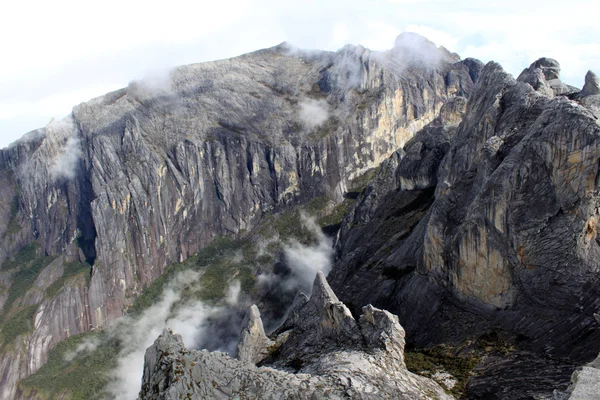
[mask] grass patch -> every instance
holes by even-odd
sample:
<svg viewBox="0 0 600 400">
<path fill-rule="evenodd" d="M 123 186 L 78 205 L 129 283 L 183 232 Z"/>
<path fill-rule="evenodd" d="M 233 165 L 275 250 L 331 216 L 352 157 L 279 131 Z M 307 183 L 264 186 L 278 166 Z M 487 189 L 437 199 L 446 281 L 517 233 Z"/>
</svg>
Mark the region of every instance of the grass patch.
<svg viewBox="0 0 600 400">
<path fill-rule="evenodd" d="M 255 231 L 256 234 L 266 238 L 278 237 L 280 241 L 285 242 L 293 239 L 305 245 L 314 244 L 316 240 L 314 233 L 303 224 L 301 213 L 299 210 L 295 209 L 278 214 L 266 216 L 260 225 Z M 275 252 L 280 249 L 281 243 L 272 243 L 269 250 Z M 316 202 L 312 207 L 319 206 Z M 320 198 L 317 202 L 322 202 Z"/>
<path fill-rule="evenodd" d="M 120 350 L 120 344 L 116 339 L 108 337 L 106 333 L 90 333 L 71 337 L 59 343 L 49 352 L 48 361 L 39 371 L 20 382 L 20 386 L 27 394 L 35 391 L 45 398 L 51 399 L 58 398 L 60 394 L 66 392 L 70 394 L 69 398 L 73 400 L 102 398 L 106 387 L 109 382 L 109 372 L 117 366 L 117 356 Z M 93 351 L 81 352 L 68 361 L 66 356 L 73 355 L 74 351 L 86 340 L 94 340 L 98 347 Z"/>
<path fill-rule="evenodd" d="M 331 201 L 330 199 L 324 196 L 316 197 L 308 201 L 302 208 L 309 214 L 313 215 L 323 213 Z"/>
<path fill-rule="evenodd" d="M 345 195 L 345 199 L 340 203 L 336 205 L 330 214 L 322 217 L 317 221 L 320 226 L 328 231 L 332 230 L 337 230 L 346 214 L 355 203 L 358 197 L 368 185 L 378 174 L 380 170 L 380 167 L 376 167 L 368 170 L 364 173 L 350 182 L 348 191 Z"/>
<path fill-rule="evenodd" d="M 204 271 L 204 275 L 200 278 L 201 290 L 193 292 L 187 290 L 182 300 L 186 300 L 193 296 L 203 300 L 216 301 L 224 297 L 230 279 L 235 275 L 240 279 L 243 290 L 250 291 L 254 284 L 254 277 L 248 262 L 244 256 L 245 264 L 236 262 L 236 255 L 247 246 L 247 242 L 243 240 L 234 240 L 227 238 L 219 238 L 193 256 L 181 263 L 175 263 L 168 267 L 165 272 L 141 293 L 135 300 L 133 304 L 128 310 L 129 315 L 138 315 L 151 306 L 159 299 L 168 283 L 179 273 L 187 270 Z"/>
<path fill-rule="evenodd" d="M 405 360 L 408 370 L 423 376 L 430 377 L 437 372 L 442 370 L 451 374 L 457 381 L 455 386 L 451 389 L 446 391 L 459 398 L 464 398 L 468 378 L 472 375 L 475 368 L 480 360 L 479 356 L 473 355 L 457 355 L 453 349 L 445 346 L 438 346 L 427 349 L 407 349 L 405 352 Z"/>
<path fill-rule="evenodd" d="M 10 205 L 10 218 L 5 231 L 5 236 L 13 236 L 20 232 L 22 228 L 20 224 L 18 223 L 17 219 L 19 208 L 19 202 L 21 191 L 21 186 L 15 183 L 14 190 L 15 194 L 14 195 Z"/>
<path fill-rule="evenodd" d="M 3 345 L 10 343 L 16 339 L 19 335 L 27 333 L 33 330 L 34 324 L 34 317 L 37 311 L 38 305 L 32 305 L 27 307 L 26 307 L 3 320 L 0 330 L 0 343 Z"/>
<path fill-rule="evenodd" d="M 336 205 L 330 214 L 323 217 L 318 220 L 318 223 L 321 227 L 338 226 L 340 225 L 344 217 L 350 208 L 356 201 L 352 199 L 344 199 L 340 204 Z"/>
<path fill-rule="evenodd" d="M 47 298 L 51 298 L 55 297 L 69 279 L 75 276 L 82 274 L 85 276 L 86 282 L 86 286 L 89 285 L 91 269 L 90 265 L 86 263 L 81 263 L 78 261 L 77 261 L 66 264 L 64 267 L 64 271 L 63 275 L 49 286 L 46 290 L 45 295 Z"/>
<path fill-rule="evenodd" d="M 20 232 L 22 228 L 20 224 L 17 222 L 16 218 L 11 218 L 7 226 L 5 233 L 5 235 L 9 236 L 13 236 Z"/>
<path fill-rule="evenodd" d="M 356 193 L 360 194 L 368 185 L 379 173 L 382 167 L 378 166 L 368 170 L 361 175 L 357 177 L 351 181 L 349 186 L 348 193 Z"/>
<path fill-rule="evenodd" d="M 28 290 L 32 287 L 40 272 L 55 259 L 54 257 L 38 256 L 39 247 L 37 243 L 32 243 L 26 246 L 11 259 L 6 260 L 0 268 L 0 270 L 5 271 L 15 270 L 12 283 L 8 290 L 8 296 L 2 312 L 0 315 L 1 329 L 1 337 L 0 344 L 4 345 L 9 343 L 15 339 L 19 334 L 25 333 L 31 330 L 33 326 L 32 321 L 37 305 L 29 306 L 11 313 L 11 307 L 18 298 L 26 294 Z"/>
<path fill-rule="evenodd" d="M 25 294 L 33 285 L 42 269 L 51 263 L 56 258 L 48 256 L 38 256 L 39 246 L 37 243 L 30 243 L 21 250 L 11 259 L 5 261 L 0 268 L 0 270 L 17 270 L 13 276 L 13 281 L 9 289 L 9 294 L 4 307 L 4 314 L 6 314 L 17 298 Z"/>
</svg>

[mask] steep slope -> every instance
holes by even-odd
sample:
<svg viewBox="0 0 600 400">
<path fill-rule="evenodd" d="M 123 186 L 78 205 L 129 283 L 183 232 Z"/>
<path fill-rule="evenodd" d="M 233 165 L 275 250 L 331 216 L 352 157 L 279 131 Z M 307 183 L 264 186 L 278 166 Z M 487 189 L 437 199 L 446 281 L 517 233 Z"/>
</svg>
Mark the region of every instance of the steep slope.
<svg viewBox="0 0 600 400">
<path fill-rule="evenodd" d="M 404 332 L 396 316 L 368 305 L 359 320 L 355 320 L 343 303 L 339 302 L 322 273 L 317 273 L 310 300 L 300 292 L 299 298 L 305 297 L 284 324 L 285 328 L 270 345 L 264 333 L 257 309 L 252 309 L 242 339 L 238 347 L 238 361 L 225 354 L 202 351 L 189 351 L 184 347 L 180 336 L 166 330 L 147 351 L 140 399 L 177 399 L 181 398 L 198 399 L 210 398 L 287 399 L 325 398 L 330 399 L 354 398 L 361 399 L 452 399 L 435 382 L 408 372 L 404 363 Z M 249 353 L 256 356 L 248 358 Z"/>
<path fill-rule="evenodd" d="M 356 309 L 368 303 L 397 313 L 415 346 L 424 347 L 447 343 L 462 349 L 487 334 L 505 339 L 508 355 L 487 357 L 469 386 L 470 398 L 528 398 L 551 394 L 553 389 L 565 389 L 574 366 L 592 359 L 600 347 L 600 331 L 593 315 L 600 307 L 599 263 L 600 249 L 597 238 L 599 197 L 600 127 L 593 89 L 581 92 L 560 83 L 558 62 L 541 58 L 515 80 L 494 62 L 485 66 L 457 126 L 440 119 L 429 124 L 388 161 L 374 182 L 363 192 L 352 211 L 345 217 L 336 246 L 337 260 L 329 279 L 342 300 Z"/>
<path fill-rule="evenodd" d="M 48 350 L 69 336 L 109 327 L 126 311 L 136 296 L 162 274 L 170 263 L 185 260 L 219 236 L 242 236 L 268 214 L 321 195 L 339 203 L 349 181 L 378 164 L 434 119 L 448 99 L 468 96 L 482 67 L 476 60 L 463 60 L 419 37 L 401 35 L 390 52 L 375 53 L 361 47 L 348 46 L 336 53 L 299 51 L 285 44 L 232 59 L 177 68 L 161 81 L 132 83 L 126 88 L 76 106 L 69 117 L 25 136 L 21 141 L 0 152 L 0 180 L 2 184 L 0 210 L 0 260 L 1 306 L 12 289 L 18 287 L 39 292 L 28 302 L 15 301 L 2 308 L 3 328 L 27 311 L 17 336 L 2 344 L 0 397 L 13 398 L 17 381 L 35 372 L 46 361 Z M 28 263 L 15 262 L 30 242 L 37 246 Z M 47 256 L 60 256 L 62 261 L 45 268 L 37 260 Z M 77 268 L 65 268 L 73 262 Z"/>
</svg>

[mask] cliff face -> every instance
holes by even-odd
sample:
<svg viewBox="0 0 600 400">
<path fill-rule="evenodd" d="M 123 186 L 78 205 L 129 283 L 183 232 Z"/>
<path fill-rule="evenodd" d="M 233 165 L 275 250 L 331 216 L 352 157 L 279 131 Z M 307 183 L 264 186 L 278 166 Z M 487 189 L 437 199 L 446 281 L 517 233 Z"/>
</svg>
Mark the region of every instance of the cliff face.
<svg viewBox="0 0 600 400">
<path fill-rule="evenodd" d="M 132 83 L 126 88 L 76 106 L 69 117 L 30 134 L 0 154 L 0 262 L 17 258 L 26 244 L 36 241 L 36 256 L 59 256 L 52 264 L 41 268 L 39 263 L 4 265 L 0 273 L 0 305 L 6 321 L 27 307 L 33 314 L 30 324 L 10 345 L 4 344 L 0 361 L 2 372 L 0 397 L 13 398 L 16 382 L 36 371 L 45 361 L 48 349 L 71 335 L 109 326 L 126 311 L 133 297 L 163 273 L 168 264 L 185 259 L 219 236 L 238 236 L 252 229 L 263 215 L 316 196 L 325 196 L 340 202 L 350 179 L 377 165 L 439 115 L 445 104 L 461 104 L 471 91 L 482 67 L 476 60 L 463 60 L 421 39 L 418 51 L 412 37 L 403 35 L 390 52 L 375 53 L 361 47 L 348 46 L 336 53 L 298 51 L 285 44 L 232 59 L 177 68 L 161 80 Z M 28 304 L 15 300 L 4 306 L 23 273 L 34 273 L 36 295 L 26 295 Z M 70 275 L 65 272 L 66 264 L 86 261 L 93 265 L 90 272 L 83 268 Z"/>
<path fill-rule="evenodd" d="M 554 60 L 540 59 L 515 80 L 494 63 L 486 64 L 468 101 L 459 125 L 440 119 L 423 128 L 397 155 L 388 160 L 377 179 L 364 191 L 353 210 L 345 217 L 336 246 L 337 263 L 329 278 L 342 300 L 359 307 L 368 302 L 398 314 L 410 338 L 419 346 L 474 340 L 483 333 L 504 333 L 515 347 L 509 369 L 490 362 L 471 382 L 470 395 L 476 398 L 524 398 L 567 385 L 572 364 L 592 360 L 600 345 L 600 331 L 593 315 L 600 307 L 598 276 L 600 248 L 597 241 L 600 140 L 596 95 L 581 93 L 559 82 L 559 66 Z M 518 377 L 511 380 L 499 379 L 503 373 Z"/>
</svg>

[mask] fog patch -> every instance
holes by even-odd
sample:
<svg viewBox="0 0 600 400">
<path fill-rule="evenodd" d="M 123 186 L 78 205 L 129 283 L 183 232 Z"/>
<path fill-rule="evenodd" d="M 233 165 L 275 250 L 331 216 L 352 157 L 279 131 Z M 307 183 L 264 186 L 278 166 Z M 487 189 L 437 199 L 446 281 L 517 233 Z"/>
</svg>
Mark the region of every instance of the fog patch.
<svg viewBox="0 0 600 400">
<path fill-rule="evenodd" d="M 323 99 L 318 100 L 312 99 L 302 99 L 299 104 L 299 118 L 303 125 L 309 129 L 314 129 L 321 125 L 329 119 L 329 104 Z"/>
<path fill-rule="evenodd" d="M 70 180 L 76 176 L 78 163 L 82 155 L 81 144 L 79 139 L 75 137 L 69 137 L 64 147 L 59 155 L 55 159 L 50 169 L 50 174 L 54 180 L 62 178 Z"/>
<path fill-rule="evenodd" d="M 438 48 L 435 44 L 419 34 L 410 32 L 404 32 L 397 37 L 393 49 L 387 52 L 374 52 L 373 56 L 385 65 L 389 69 L 397 74 L 401 74 L 408 68 L 418 68 L 428 70 L 435 69 L 441 66 L 441 63 L 459 60 L 452 60 L 452 54 L 443 48 Z"/>
<path fill-rule="evenodd" d="M 130 82 L 127 88 L 127 92 L 128 96 L 139 99 L 143 99 L 153 97 L 160 95 L 167 95 L 172 94 L 174 89 L 173 76 L 173 69 L 161 69 L 147 72 L 143 79 Z"/>
<path fill-rule="evenodd" d="M 53 119 L 46 127 L 47 137 L 49 138 L 48 147 L 49 153 L 54 152 L 54 156 L 52 160 L 49 164 L 49 173 L 51 178 L 55 180 L 62 179 L 72 179 L 77 175 L 78 165 L 79 161 L 83 154 L 81 147 L 80 139 L 77 136 L 77 130 L 72 116 L 69 116 L 59 121 Z"/>
<path fill-rule="evenodd" d="M 44 128 L 40 128 L 29 132 L 24 135 L 20 138 L 10 144 L 9 144 L 8 148 L 12 148 L 20 144 L 23 144 L 32 142 L 37 141 L 42 139 L 46 136 L 46 132 Z"/>
<path fill-rule="evenodd" d="M 167 285 L 159 301 L 136 317 L 126 316 L 121 319 L 116 328 L 108 334 L 122 343 L 116 369 L 110 373 L 111 382 L 107 389 L 108 397 L 120 400 L 131 400 L 137 398 L 143 374 L 145 352 L 162 332 L 166 328 L 182 336 L 185 346 L 189 349 L 206 349 L 210 351 L 222 351 L 234 356 L 244 315 L 251 304 L 247 296 L 243 295 L 240 281 L 232 278 L 222 300 L 215 304 L 194 300 L 182 301 L 182 294 L 200 290 L 202 272 L 186 271 L 178 275 Z M 304 228 L 310 232 L 314 242 L 306 246 L 294 240 L 283 243 L 276 238 L 265 239 L 262 247 L 265 253 L 269 243 L 279 242 L 281 246 L 281 255 L 285 260 L 284 274 L 266 273 L 257 276 L 257 283 L 262 290 L 272 290 L 275 295 L 271 301 L 266 300 L 261 313 L 266 327 L 277 327 L 282 321 L 296 293 L 301 290 L 309 294 L 317 271 L 323 271 L 326 275 L 331 269 L 333 252 L 331 239 L 324 234 L 313 218 L 301 214 L 301 222 Z M 92 344 L 86 344 L 77 349 L 78 353 L 91 349 Z M 242 256 L 236 252 L 233 260 L 238 261 Z"/>
<path fill-rule="evenodd" d="M 316 243 L 312 245 L 307 246 L 295 241 L 290 242 L 289 244 L 284 246 L 284 254 L 287 262 L 292 271 L 292 275 L 283 282 L 284 289 L 291 291 L 296 291 L 301 290 L 308 294 L 310 293 L 317 272 L 323 272 L 326 277 L 331 270 L 333 251 L 332 240 L 326 236 L 313 218 L 302 215 L 301 219 L 303 226 L 309 230 L 316 238 Z"/>
<path fill-rule="evenodd" d="M 122 347 L 119 356 L 117 368 L 111 373 L 111 382 L 107 389 L 109 395 L 116 400 L 129 400 L 137 398 L 143 373 L 145 350 L 151 346 L 164 329 L 168 328 L 181 335 L 187 348 L 206 348 L 210 350 L 234 351 L 241 322 L 240 309 L 247 304 L 238 304 L 240 300 L 241 284 L 234 280 L 228 289 L 223 304 L 210 305 L 198 300 L 181 303 L 184 289 L 193 290 L 202 274 L 198 272 L 186 271 L 176 276 L 164 291 L 160 300 L 137 317 L 123 317 L 112 333 L 120 340 Z"/>
<path fill-rule="evenodd" d="M 296 292 L 301 291 L 309 294 L 317 272 L 322 272 L 327 276 L 332 268 L 333 249 L 332 244 L 332 239 L 326 236 L 314 218 L 301 213 L 301 222 L 303 227 L 309 231 L 314 238 L 314 243 L 306 245 L 294 240 L 289 241 L 283 244 L 282 259 L 276 263 L 273 272 L 263 273 L 257 276 L 257 283 L 262 286 L 262 292 L 273 293 L 280 291 L 285 295 L 295 296 Z"/>
<path fill-rule="evenodd" d="M 81 343 L 73 350 L 66 353 L 64 356 L 65 361 L 70 362 L 75 359 L 78 355 L 92 352 L 96 350 L 100 343 L 99 339 L 96 336 L 91 338 L 87 338 Z"/>
<path fill-rule="evenodd" d="M 261 240 L 256 243 L 256 247 L 258 248 L 257 255 L 259 257 L 266 256 L 264 255 L 270 256 L 274 256 L 273 252 L 271 251 L 270 246 L 274 243 L 279 243 L 280 241 L 279 236 L 277 235 L 272 236 L 272 237 Z"/>
</svg>

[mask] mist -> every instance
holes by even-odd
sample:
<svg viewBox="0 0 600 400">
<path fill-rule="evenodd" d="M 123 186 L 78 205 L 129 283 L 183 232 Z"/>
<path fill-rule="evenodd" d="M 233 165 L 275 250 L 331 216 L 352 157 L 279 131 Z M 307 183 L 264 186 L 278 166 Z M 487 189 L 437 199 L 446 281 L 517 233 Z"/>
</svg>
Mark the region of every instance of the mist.
<svg viewBox="0 0 600 400">
<path fill-rule="evenodd" d="M 316 238 L 316 243 L 310 246 L 306 246 L 296 241 L 292 241 L 288 244 L 284 246 L 284 253 L 286 260 L 293 273 L 283 281 L 284 289 L 290 291 L 302 291 L 310 295 L 313 282 L 317 273 L 322 271 L 326 277 L 332 268 L 332 259 L 333 253 L 332 240 L 326 236 L 313 218 L 302 215 L 301 219 L 303 226 L 309 230 Z"/>
<path fill-rule="evenodd" d="M 321 125 L 329 119 L 329 104 L 324 100 L 304 99 L 299 102 L 299 118 L 303 125 L 309 129 L 313 129 Z"/>
<path fill-rule="evenodd" d="M 402 74 L 407 68 L 414 67 L 427 70 L 438 68 L 444 61 L 450 61 L 450 53 L 446 50 L 437 46 L 426 38 L 418 34 L 410 32 L 404 32 L 396 38 L 394 46 L 391 51 L 383 52 L 375 52 L 374 56 L 378 58 L 388 68 L 398 74 Z"/>
<path fill-rule="evenodd" d="M 309 231 L 314 240 L 311 244 L 306 245 L 294 240 L 290 240 L 282 244 L 282 250 L 271 272 L 264 272 L 257 277 L 257 282 L 262 293 L 261 314 L 266 331 L 271 331 L 279 327 L 284 321 L 287 316 L 288 309 L 292 304 L 294 298 L 299 291 L 307 294 L 311 294 L 314 280 L 317 272 L 321 271 L 327 276 L 332 268 L 333 251 L 332 240 L 326 236 L 316 222 L 314 218 L 301 214 L 301 223 L 304 228 Z"/>
<path fill-rule="evenodd" d="M 58 121 L 52 120 L 45 128 L 46 134 L 46 138 L 49 154 L 53 158 L 49 158 L 48 169 L 51 178 L 55 180 L 62 179 L 71 179 L 75 177 L 77 173 L 78 162 L 83 154 L 80 140 L 77 136 L 77 130 L 72 115 Z"/>
<path fill-rule="evenodd" d="M 183 302 L 181 296 L 185 288 L 196 290 L 200 288 L 199 279 L 203 272 L 185 271 L 176 276 L 163 292 L 160 300 L 137 317 L 125 317 L 120 320 L 118 325 L 111 334 L 117 337 L 122 344 L 117 367 L 110 375 L 111 381 L 107 390 L 110 397 L 119 400 L 129 400 L 137 398 L 142 378 L 145 352 L 166 327 L 181 335 L 187 348 L 206 348 L 210 350 L 219 350 L 232 353 L 235 349 L 242 316 L 240 308 L 246 308 L 247 304 L 240 301 L 241 290 L 239 281 L 232 281 L 223 302 L 216 305 L 210 305 L 198 300 Z M 211 344 L 216 347 L 207 346 L 207 338 L 218 339 Z M 235 333 L 232 335 L 220 335 L 223 330 Z M 224 325 L 223 319 L 231 322 Z"/>
<path fill-rule="evenodd" d="M 68 138 L 64 148 L 63 148 L 61 153 L 54 161 L 49 172 L 54 179 L 66 178 L 64 179 L 71 179 L 75 177 L 77 172 L 77 166 L 82 154 L 80 140 L 74 136 Z"/>
<path fill-rule="evenodd" d="M 234 357 L 244 315 L 255 300 L 242 291 L 241 282 L 231 277 L 223 300 L 216 303 L 208 303 L 198 300 L 184 300 L 183 293 L 192 294 L 201 290 L 203 271 L 188 270 L 180 273 L 166 286 L 158 301 L 139 315 L 122 317 L 111 331 L 107 332 L 109 338 L 114 339 L 121 344 L 116 367 L 109 375 L 110 381 L 106 394 L 113 400 L 132 400 L 137 398 L 143 374 L 145 352 L 154 342 L 164 329 L 170 329 L 181 336 L 187 349 L 205 349 L 211 351 L 223 351 Z M 298 290 L 309 294 L 317 271 L 328 273 L 332 266 L 332 241 L 322 231 L 313 218 L 301 214 L 301 222 L 304 228 L 309 231 L 313 239 L 312 244 L 304 245 L 294 240 L 283 242 L 277 237 L 266 238 L 263 243 L 256 243 L 257 248 L 264 254 L 268 253 L 268 243 L 279 242 L 283 263 L 277 262 L 273 272 L 260 274 L 256 279 L 262 298 L 272 296 L 270 300 L 263 300 L 260 307 L 265 327 L 276 328 L 281 324 Z M 83 341 L 74 351 L 65 354 L 65 361 L 71 361 L 76 357 L 96 350 L 100 343 L 97 337 Z M 233 255 L 232 262 L 241 262 L 244 256 L 238 252 Z"/>
</svg>

